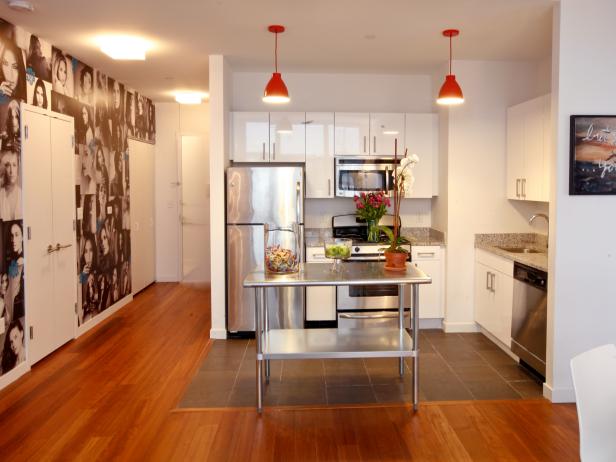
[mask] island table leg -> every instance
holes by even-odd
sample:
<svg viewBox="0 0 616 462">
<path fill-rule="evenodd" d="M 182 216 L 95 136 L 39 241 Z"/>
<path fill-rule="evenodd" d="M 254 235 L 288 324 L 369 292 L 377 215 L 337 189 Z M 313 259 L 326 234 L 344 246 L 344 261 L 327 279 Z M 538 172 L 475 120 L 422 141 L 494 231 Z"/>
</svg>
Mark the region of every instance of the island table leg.
<svg viewBox="0 0 616 462">
<path fill-rule="evenodd" d="M 398 325 L 400 332 L 400 348 L 402 348 L 403 342 L 402 344 L 404 333 L 404 314 L 405 302 L 404 298 L 405 290 L 405 285 L 400 283 L 398 287 L 399 297 L 399 312 Z M 399 359 L 399 373 L 401 377 L 404 375 L 404 358 L 402 355 Z"/>
<path fill-rule="evenodd" d="M 412 340 L 414 356 L 413 359 L 413 407 L 414 411 L 418 411 L 419 393 L 419 284 L 412 284 Z"/>
<path fill-rule="evenodd" d="M 257 412 L 262 414 L 263 400 L 262 367 L 262 325 L 263 293 L 264 289 L 258 286 L 255 290 L 255 333 L 257 358 L 256 361 L 256 378 L 257 400 Z"/>
</svg>

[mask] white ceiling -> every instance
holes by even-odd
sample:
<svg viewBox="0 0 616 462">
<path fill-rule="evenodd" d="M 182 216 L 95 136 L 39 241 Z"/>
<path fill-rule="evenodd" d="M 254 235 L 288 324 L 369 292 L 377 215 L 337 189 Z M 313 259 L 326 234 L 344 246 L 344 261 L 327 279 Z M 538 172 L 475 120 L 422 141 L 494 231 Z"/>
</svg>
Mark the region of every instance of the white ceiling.
<svg viewBox="0 0 616 462">
<path fill-rule="evenodd" d="M 208 54 L 218 53 L 228 55 L 233 69 L 271 71 L 273 58 L 273 35 L 266 30 L 268 24 L 284 24 L 288 30 L 279 37 L 279 60 L 281 71 L 326 72 L 406 73 L 429 72 L 447 59 L 448 44 L 440 31 L 450 27 L 461 28 L 461 34 L 454 42 L 454 59 L 511 60 L 531 60 L 549 57 L 551 46 L 551 11 L 554 0 L 217 0 L 182 0 L 178 1 L 146 0 L 65 0 L 59 1 L 33 0 L 36 12 L 29 14 L 13 12 L 0 0 L 0 16 L 24 28 L 158 101 L 169 99 L 168 91 L 181 88 L 208 90 Z M 158 47 L 151 51 L 146 62 L 115 62 L 98 51 L 88 38 L 103 32 L 139 33 L 157 41 Z"/>
</svg>

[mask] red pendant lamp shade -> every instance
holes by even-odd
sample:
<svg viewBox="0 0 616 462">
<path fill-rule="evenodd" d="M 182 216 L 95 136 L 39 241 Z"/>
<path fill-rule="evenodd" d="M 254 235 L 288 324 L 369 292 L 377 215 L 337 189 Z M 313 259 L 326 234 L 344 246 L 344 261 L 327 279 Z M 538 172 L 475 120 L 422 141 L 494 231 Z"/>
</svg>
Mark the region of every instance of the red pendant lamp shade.
<svg viewBox="0 0 616 462">
<path fill-rule="evenodd" d="M 272 103 L 277 104 L 286 103 L 290 101 L 288 90 L 277 68 L 277 36 L 285 30 L 284 26 L 278 25 L 270 25 L 268 28 L 269 31 L 275 34 L 275 71 L 267 84 L 264 92 L 263 101 L 267 103 Z"/>
<path fill-rule="evenodd" d="M 452 37 L 459 35 L 459 31 L 454 29 L 449 29 L 444 31 L 443 30 L 443 35 L 449 38 L 450 44 L 449 67 L 449 72 L 439 92 L 437 103 L 443 105 L 453 105 L 462 104 L 464 101 L 464 97 L 460 87 L 451 71 L 452 57 Z"/>
</svg>

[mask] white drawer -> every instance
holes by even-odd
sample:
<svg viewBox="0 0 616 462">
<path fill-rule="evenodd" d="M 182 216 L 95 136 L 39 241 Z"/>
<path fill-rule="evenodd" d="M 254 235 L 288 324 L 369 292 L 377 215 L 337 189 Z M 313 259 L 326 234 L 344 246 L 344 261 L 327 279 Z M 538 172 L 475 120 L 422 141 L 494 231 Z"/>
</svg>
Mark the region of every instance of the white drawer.
<svg viewBox="0 0 616 462">
<path fill-rule="evenodd" d="M 440 260 L 441 256 L 441 246 L 413 246 L 411 251 L 412 255 L 412 261 L 431 260 Z"/>
<path fill-rule="evenodd" d="M 475 260 L 485 265 L 486 266 L 502 273 L 509 276 L 513 276 L 513 261 L 497 255 L 482 249 L 475 249 Z"/>
</svg>

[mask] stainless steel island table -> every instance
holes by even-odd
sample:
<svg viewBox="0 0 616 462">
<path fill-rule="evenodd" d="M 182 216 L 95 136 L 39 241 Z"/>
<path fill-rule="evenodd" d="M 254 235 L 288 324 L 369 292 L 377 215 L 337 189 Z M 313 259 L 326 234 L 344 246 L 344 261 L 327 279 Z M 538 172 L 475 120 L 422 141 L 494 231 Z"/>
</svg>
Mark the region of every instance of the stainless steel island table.
<svg viewBox="0 0 616 462">
<path fill-rule="evenodd" d="M 413 409 L 417 410 L 418 403 L 419 337 L 418 333 L 419 307 L 419 284 L 430 284 L 432 278 L 415 266 L 407 263 L 406 272 L 397 272 L 387 271 L 382 262 L 354 262 L 347 264 L 343 264 L 341 272 L 331 272 L 331 266 L 321 263 L 301 263 L 299 272 L 281 275 L 258 271 L 249 273 L 244 281 L 244 288 L 255 288 L 255 302 L 257 393 L 257 410 L 261 413 L 263 405 L 263 370 L 267 380 L 269 376 L 269 359 L 363 358 L 378 357 L 398 357 L 400 375 L 404 373 L 404 357 L 413 357 Z M 399 285 L 398 328 L 302 329 L 269 329 L 265 298 L 265 288 L 270 287 L 378 285 L 384 284 Z M 404 285 L 412 285 L 412 328 L 410 336 L 404 326 Z"/>
</svg>

